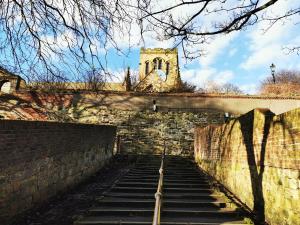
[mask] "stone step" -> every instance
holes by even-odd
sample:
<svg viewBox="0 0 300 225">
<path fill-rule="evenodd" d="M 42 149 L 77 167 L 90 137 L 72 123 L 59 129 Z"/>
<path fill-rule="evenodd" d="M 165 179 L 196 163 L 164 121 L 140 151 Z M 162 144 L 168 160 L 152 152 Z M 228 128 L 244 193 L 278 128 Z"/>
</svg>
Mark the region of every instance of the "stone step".
<svg viewBox="0 0 300 225">
<path fill-rule="evenodd" d="M 175 166 L 173 167 L 180 166 L 185 166 L 189 168 L 191 168 L 193 166 L 197 165 L 197 164 L 191 161 L 181 161 L 166 159 L 165 161 L 165 165 L 168 166 Z"/>
<path fill-rule="evenodd" d="M 141 163 L 137 163 L 134 165 L 136 169 L 137 168 L 150 168 L 154 169 L 158 167 L 160 167 L 161 163 L 161 161 L 160 161 L 156 163 L 146 163 L 148 162 Z"/>
<path fill-rule="evenodd" d="M 90 216 L 74 222 L 75 225 L 90 225 L 94 224 L 95 225 L 100 224 L 104 225 L 104 224 L 108 225 L 112 224 L 125 225 L 123 224 L 132 225 L 151 225 L 152 223 L 152 216 L 144 217 L 134 217 L 114 216 L 104 216 L 100 217 L 92 216 L 94 217 Z"/>
<path fill-rule="evenodd" d="M 152 194 L 156 192 L 157 188 L 158 187 L 118 187 L 116 186 L 112 188 L 111 191 L 112 192 L 117 193 L 115 192 L 122 193 L 150 193 Z"/>
<path fill-rule="evenodd" d="M 135 164 L 135 167 L 133 168 L 146 169 L 152 169 L 154 170 L 160 167 L 161 163 L 156 163 L 158 164 Z"/>
<path fill-rule="evenodd" d="M 197 172 L 201 173 L 201 171 L 197 170 L 196 166 L 195 168 L 191 167 L 184 167 L 180 166 L 182 167 L 176 166 L 166 166 L 164 167 L 166 171 L 173 171 L 178 172 L 182 171 L 191 172 Z M 141 169 L 150 170 L 158 170 L 160 168 L 160 164 L 158 165 L 152 166 L 148 165 L 150 166 L 136 166 L 131 169 L 132 170 L 143 170 Z"/>
<path fill-rule="evenodd" d="M 216 193 L 211 187 L 210 181 L 207 176 L 202 171 L 198 170 L 195 164 L 188 159 L 177 156 L 167 156 L 165 162 L 164 177 L 163 200 L 161 215 L 161 225 L 199 225 L 244 224 L 242 219 L 245 214 L 238 209 L 221 193 Z M 76 222 L 75 224 L 87 225 L 90 224 L 108 224 L 139 225 L 152 224 L 153 213 L 155 204 L 155 194 L 159 177 L 160 157 L 156 156 L 156 161 L 147 156 L 144 160 L 139 160 L 135 167 L 126 174 L 106 192 L 96 200 L 95 208 L 89 209 L 88 216 Z"/>
<path fill-rule="evenodd" d="M 230 202 L 220 201 L 196 201 L 176 200 L 164 200 L 163 203 L 163 208 L 169 208 L 171 209 L 175 207 L 176 208 L 182 207 L 191 209 L 198 208 L 221 208 L 230 207 L 231 203 Z M 111 198 L 105 198 L 98 201 L 99 205 L 104 206 L 126 207 L 130 206 L 131 208 L 132 206 L 139 207 L 154 207 L 155 200 L 153 199 L 133 199 Z"/>
<path fill-rule="evenodd" d="M 137 179 L 138 178 L 142 179 L 147 178 L 145 179 L 149 178 L 153 178 L 152 179 L 160 177 L 159 176 L 159 174 L 153 175 L 154 174 L 148 175 L 136 175 L 132 174 L 134 175 L 128 174 L 127 174 L 122 178 L 133 178 Z"/>
<path fill-rule="evenodd" d="M 164 198 L 165 200 L 172 199 L 201 199 L 210 200 L 214 200 L 222 198 L 222 195 L 218 194 L 199 193 L 198 193 L 164 193 Z"/>
<path fill-rule="evenodd" d="M 175 172 L 171 171 L 173 172 L 164 171 L 164 175 L 167 176 L 198 176 L 203 176 L 203 175 L 197 172 Z M 128 176 L 128 174 L 133 175 L 131 174 L 138 175 L 150 175 L 150 174 L 154 175 L 159 174 L 159 170 L 157 169 L 158 170 L 151 171 L 139 170 L 141 171 L 136 170 L 132 170 L 127 173 Z"/>
<path fill-rule="evenodd" d="M 133 207 L 127 206 L 129 207 L 101 207 L 93 208 L 89 210 L 89 215 L 92 216 L 128 216 L 132 217 L 141 216 L 153 216 L 154 211 L 154 207 Z"/>
<path fill-rule="evenodd" d="M 169 225 L 173 224 L 174 225 L 200 225 L 238 225 L 247 224 L 239 217 L 198 217 L 200 216 L 194 217 L 176 217 L 170 216 L 172 217 L 162 217 L 161 220 L 161 224 L 164 225 L 168 224 Z"/>
<path fill-rule="evenodd" d="M 230 201 L 227 199 L 222 197 L 222 195 L 215 195 L 213 196 L 209 196 L 212 198 L 206 199 L 180 199 L 182 198 L 175 199 L 177 198 L 164 199 L 163 203 L 170 203 L 171 205 L 174 204 L 178 203 L 179 204 L 183 204 L 183 205 L 188 203 L 195 204 L 200 203 L 198 204 L 205 203 L 216 203 L 216 202 L 221 204 L 222 203 L 230 205 Z M 155 199 L 154 197 L 149 199 L 136 198 L 132 198 L 132 196 L 127 197 L 123 195 L 122 197 L 114 196 L 102 196 L 96 197 L 96 201 L 97 199 L 98 203 L 108 201 L 117 201 L 122 202 L 139 201 L 143 202 L 144 201 L 146 202 L 153 201 L 154 203 Z"/>
<path fill-rule="evenodd" d="M 157 169 L 156 171 L 150 172 L 142 172 L 144 171 L 138 172 L 133 172 L 131 171 L 126 174 L 126 176 L 134 176 L 138 177 L 143 176 L 159 176 L 159 172 Z"/>
<path fill-rule="evenodd" d="M 108 197 L 104 199 L 100 199 L 98 202 L 99 205 L 104 206 L 124 207 L 129 207 L 127 206 L 133 207 L 131 206 L 142 207 L 151 207 L 153 210 L 155 203 L 155 199 L 128 199 L 112 198 L 108 198 Z"/>
<path fill-rule="evenodd" d="M 189 175 L 200 176 L 207 177 L 206 175 L 200 172 L 194 171 L 189 171 L 181 170 L 177 171 L 171 170 L 170 171 L 165 169 L 164 172 L 164 174 L 169 175 Z"/>
<path fill-rule="evenodd" d="M 155 193 L 157 189 L 157 187 L 118 187 L 116 186 L 114 187 L 110 190 L 114 192 L 139 193 L 146 193 L 150 192 L 151 193 Z M 207 189 L 203 188 L 169 188 L 165 187 L 163 190 L 164 190 L 164 193 L 204 193 L 212 193 L 213 191 L 212 189 L 206 188 Z"/>
<path fill-rule="evenodd" d="M 205 183 L 209 184 L 210 180 L 202 177 L 198 178 L 180 178 L 164 176 L 164 182 L 178 183 L 185 184 L 198 184 L 196 183 L 200 184 Z"/>
<path fill-rule="evenodd" d="M 164 182 L 164 188 L 201 188 L 208 188 L 211 186 L 207 184 L 197 184 L 179 183 L 170 183 Z M 157 187 L 157 182 L 125 182 L 121 181 L 123 182 L 119 182 L 114 186 L 123 187 Z"/>
<path fill-rule="evenodd" d="M 175 199 L 196 199 L 214 200 L 221 199 L 222 197 L 222 195 L 217 194 L 197 193 L 172 193 L 164 193 L 164 200 Z M 155 194 L 153 193 L 134 193 L 114 192 L 107 192 L 109 193 L 105 193 L 104 196 L 115 197 L 123 198 L 142 199 L 153 199 Z"/>
<path fill-rule="evenodd" d="M 214 200 L 210 201 L 206 200 L 198 200 L 192 201 L 176 199 L 172 200 L 167 200 L 167 199 L 163 201 L 163 207 L 170 207 L 168 208 L 176 207 L 195 208 L 195 207 L 200 208 L 206 207 L 211 208 L 224 208 L 230 206 L 231 203 L 223 201 L 218 201 Z"/>
<path fill-rule="evenodd" d="M 216 218 L 214 217 L 223 218 L 234 218 L 242 216 L 241 212 L 233 210 L 225 209 L 212 208 L 208 207 L 202 208 L 196 209 L 198 208 L 190 208 L 174 207 L 172 208 L 164 207 L 161 213 L 161 218 L 166 217 L 197 217 Z M 129 217 L 138 216 L 149 216 L 153 215 L 154 211 L 153 207 L 137 207 L 130 206 L 126 207 L 99 207 L 93 208 L 89 210 L 89 215 L 92 216 L 131 216 Z"/>
<path fill-rule="evenodd" d="M 206 208 L 202 209 L 202 208 L 197 209 L 185 208 L 173 208 L 175 209 L 164 208 L 161 215 L 161 218 L 168 217 L 181 217 L 185 218 L 192 217 L 197 217 L 204 218 L 202 217 L 209 218 L 235 218 L 244 216 L 246 214 L 243 214 L 239 211 L 237 211 L 229 209 L 224 209 Z"/>
<path fill-rule="evenodd" d="M 172 175 L 170 176 L 179 175 L 183 176 L 188 175 L 195 176 L 199 176 L 208 177 L 202 173 L 195 171 L 168 171 L 164 169 L 164 174 L 167 175 Z M 155 175 L 159 173 L 159 167 L 154 170 L 150 169 L 152 170 L 137 169 L 139 170 L 133 169 L 135 170 L 131 170 L 126 174 L 135 174 L 140 175 L 147 174 L 151 174 Z"/>
<path fill-rule="evenodd" d="M 149 183 L 149 182 L 151 183 L 156 182 L 156 183 L 158 182 L 158 178 L 146 178 L 142 179 L 136 178 L 123 178 L 125 177 L 122 178 L 118 181 L 123 182 L 142 182 Z"/>
<path fill-rule="evenodd" d="M 160 167 L 159 166 L 157 167 L 152 169 L 136 168 L 129 170 L 129 172 L 136 173 L 144 172 L 147 173 L 153 172 L 151 173 L 156 173 L 158 172 Z"/>
<path fill-rule="evenodd" d="M 209 180 L 205 177 L 200 175 L 164 175 L 164 178 L 169 179 L 173 179 L 182 180 L 180 179 L 187 180 L 187 179 L 194 180 Z M 138 178 L 142 179 L 147 178 L 157 178 L 159 177 L 159 173 L 155 174 L 132 174 L 128 173 L 122 178 Z"/>
<path fill-rule="evenodd" d="M 138 160 L 136 163 L 136 165 L 140 166 L 147 165 L 156 165 L 161 163 L 161 158 L 157 159 L 150 159 Z"/>
<path fill-rule="evenodd" d="M 152 223 L 152 217 L 127 217 L 117 216 L 119 217 L 113 216 L 114 217 L 108 216 L 99 217 L 95 216 L 90 216 L 75 222 L 74 224 L 77 225 L 95 225 L 99 224 L 105 225 L 103 224 L 110 225 L 112 224 L 117 225 L 151 225 Z M 200 218 L 196 217 L 198 218 L 190 218 L 186 219 L 186 218 L 181 219 L 179 218 L 162 218 L 161 223 L 161 225 L 240 225 L 245 224 L 241 219 L 235 218 Z"/>
<path fill-rule="evenodd" d="M 181 184 L 209 184 L 209 181 L 206 179 L 180 179 L 182 180 L 176 179 L 164 178 L 164 183 Z M 144 178 L 130 177 L 126 177 L 128 178 L 122 177 L 124 178 L 120 179 L 120 182 L 143 182 L 147 183 L 152 182 L 158 182 L 158 178 Z"/>
<path fill-rule="evenodd" d="M 164 174 L 164 178 L 167 178 L 172 179 L 170 178 L 179 179 L 196 179 L 194 180 L 201 179 L 207 179 L 207 178 L 198 174 L 191 175 L 177 174 Z"/>
</svg>

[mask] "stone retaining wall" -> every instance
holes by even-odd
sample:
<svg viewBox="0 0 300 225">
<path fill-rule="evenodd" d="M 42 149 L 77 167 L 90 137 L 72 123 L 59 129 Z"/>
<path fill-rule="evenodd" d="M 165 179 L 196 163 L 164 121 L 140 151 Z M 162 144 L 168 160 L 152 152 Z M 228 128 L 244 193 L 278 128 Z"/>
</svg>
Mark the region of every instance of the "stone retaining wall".
<svg viewBox="0 0 300 225">
<path fill-rule="evenodd" d="M 152 112 L 152 99 L 151 95 L 137 96 L 131 96 L 126 93 L 122 94 L 92 93 L 83 94 L 75 93 L 71 94 L 55 93 L 24 92 L 13 96 L 7 95 L 0 99 L 0 115 L 2 115 L 7 119 L 28 119 L 66 121 L 95 124 L 107 124 L 117 126 L 121 149 L 122 153 L 161 153 L 165 140 L 170 153 L 177 154 L 186 154 L 193 155 L 193 143 L 194 129 L 195 125 L 202 126 L 206 126 L 209 124 L 219 124 L 224 122 L 224 111 L 212 108 L 194 108 L 190 105 L 191 108 L 182 108 L 184 101 L 174 104 L 171 100 L 157 101 L 158 109 L 158 113 Z"/>
<path fill-rule="evenodd" d="M 197 128 L 195 134 L 195 158 L 200 167 L 218 180 L 237 196 L 243 202 L 256 212 L 259 218 L 268 222 L 273 225 L 282 225 L 287 224 L 291 225 L 300 224 L 300 127 L 300 109 L 296 109 L 276 116 L 268 110 L 260 109 L 256 109 L 236 119 L 232 120 L 221 126 L 210 126 L 203 128 Z"/>
<path fill-rule="evenodd" d="M 5 224 L 10 218 L 53 196 L 82 181 L 100 169 L 112 157 L 116 128 L 111 126 L 105 126 L 49 122 L 18 121 L 0 120 L 0 218 L 1 224 Z"/>
<path fill-rule="evenodd" d="M 224 122 L 224 113 L 226 112 L 235 117 L 256 107 L 271 107 L 276 113 L 300 106 L 300 99 L 294 98 L 287 99 L 283 98 L 270 98 L 243 96 L 209 95 L 193 93 L 152 93 L 126 92 L 101 92 L 97 93 L 89 92 L 55 92 L 51 93 L 39 92 L 18 92 L 13 95 L 0 95 L 0 115 L 7 119 L 45 120 L 66 121 L 96 124 L 108 124 L 118 126 L 118 134 L 121 141 L 120 145 L 123 152 L 148 153 L 159 153 L 162 149 L 165 140 L 170 153 L 177 154 L 186 154 L 193 155 L 194 126 L 206 126 L 210 124 L 220 124 Z M 156 100 L 158 111 L 157 113 L 152 112 L 153 100 Z"/>
<path fill-rule="evenodd" d="M 223 113 L 218 111 L 209 110 L 194 112 L 174 111 L 156 112 L 156 113 L 149 110 L 140 111 L 126 110 L 110 109 L 106 107 L 86 107 L 79 116 L 76 115 L 76 108 L 70 108 L 67 114 L 72 116 L 75 121 L 87 123 L 93 123 L 108 124 L 117 126 L 120 143 L 120 152 L 122 153 L 153 154 L 161 153 L 164 147 L 164 141 L 166 144 L 167 150 L 167 154 L 180 155 L 193 155 L 194 128 L 196 125 L 201 126 L 206 126 L 209 124 L 219 124 L 223 122 Z"/>
</svg>

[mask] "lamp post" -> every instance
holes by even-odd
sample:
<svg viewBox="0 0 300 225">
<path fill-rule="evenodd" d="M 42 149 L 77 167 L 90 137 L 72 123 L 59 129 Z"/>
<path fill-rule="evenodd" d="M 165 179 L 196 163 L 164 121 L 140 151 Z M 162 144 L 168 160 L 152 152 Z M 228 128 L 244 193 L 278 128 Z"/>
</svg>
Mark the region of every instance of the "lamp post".
<svg viewBox="0 0 300 225">
<path fill-rule="evenodd" d="M 273 78 L 273 83 L 275 84 L 276 83 L 275 76 L 275 69 L 276 67 L 273 62 L 270 66 L 272 78 Z"/>
<path fill-rule="evenodd" d="M 229 122 L 229 114 L 230 113 L 226 112 L 224 114 L 224 118 L 225 124 L 228 120 Z"/>
<path fill-rule="evenodd" d="M 157 109 L 156 100 L 153 100 L 153 112 L 157 112 Z"/>
</svg>

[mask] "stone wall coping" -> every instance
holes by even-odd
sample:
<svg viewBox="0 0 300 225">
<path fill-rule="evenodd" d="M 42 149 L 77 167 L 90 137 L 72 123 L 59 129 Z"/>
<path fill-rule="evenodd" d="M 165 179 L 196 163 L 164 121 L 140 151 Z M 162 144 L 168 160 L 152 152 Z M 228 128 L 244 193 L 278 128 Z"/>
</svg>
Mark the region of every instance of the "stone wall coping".
<svg viewBox="0 0 300 225">
<path fill-rule="evenodd" d="M 236 118 L 233 119 L 236 120 L 239 118 L 249 114 L 252 113 L 258 112 L 264 114 L 270 114 L 274 115 L 278 117 L 288 114 L 298 111 L 300 112 L 300 108 L 296 108 L 291 110 L 277 115 L 273 113 L 270 109 L 266 108 L 256 108 L 244 114 L 239 116 Z M 224 126 L 225 122 L 224 124 L 218 125 L 213 124 L 205 126 L 206 127 L 198 127 L 200 126 L 195 127 L 195 130 L 202 130 L 211 128 L 216 129 L 220 127 Z"/>
<path fill-rule="evenodd" d="M 50 125 L 61 127 L 71 127 L 94 128 L 98 128 L 109 127 L 114 128 L 117 126 L 111 125 L 96 124 L 86 123 L 82 123 L 60 122 L 54 121 L 34 120 L 7 120 L 5 119 L 1 120 L 0 118 L 0 128 L 11 127 L 15 125 L 22 125 L 20 124 L 28 125 L 32 127 L 41 127 L 45 125 Z"/>
<path fill-rule="evenodd" d="M 243 99 L 268 99 L 272 100 L 281 99 L 300 100 L 300 96 L 271 96 L 249 95 L 233 95 L 217 94 L 195 93 L 155 93 L 133 92 L 111 91 L 100 91 L 96 92 L 85 90 L 57 90 L 56 92 L 38 91 L 29 91 L 21 90 L 14 93 L 19 94 L 27 94 L 31 92 L 33 92 L 43 94 L 90 94 L 109 95 L 130 96 L 134 96 L 155 97 L 189 97 L 194 98 L 192 97 L 207 98 L 223 98 L 228 99 L 232 98 Z M 2 95 L 6 95 L 4 94 L 0 94 L 0 96 Z"/>
</svg>

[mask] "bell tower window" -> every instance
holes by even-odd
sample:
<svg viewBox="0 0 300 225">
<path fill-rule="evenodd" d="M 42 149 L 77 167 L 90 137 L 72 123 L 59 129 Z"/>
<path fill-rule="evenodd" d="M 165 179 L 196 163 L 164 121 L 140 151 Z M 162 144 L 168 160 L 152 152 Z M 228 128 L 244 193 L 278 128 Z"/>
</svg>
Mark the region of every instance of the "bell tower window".
<svg viewBox="0 0 300 225">
<path fill-rule="evenodd" d="M 162 59 L 158 59 L 158 69 L 161 70 L 162 68 Z"/>
<path fill-rule="evenodd" d="M 158 61 L 156 57 L 153 61 L 153 69 L 156 70 L 157 68 L 157 62 L 158 64 L 157 60 Z"/>
<path fill-rule="evenodd" d="M 145 74 L 147 75 L 149 72 L 149 62 L 147 60 L 145 63 Z"/>
<path fill-rule="evenodd" d="M 170 70 L 170 63 L 168 62 L 166 62 L 166 75 L 168 75 Z"/>
<path fill-rule="evenodd" d="M 155 71 L 157 69 L 160 70 L 162 69 L 162 62 L 163 62 L 161 58 L 155 58 L 153 61 L 153 65 Z"/>
</svg>

